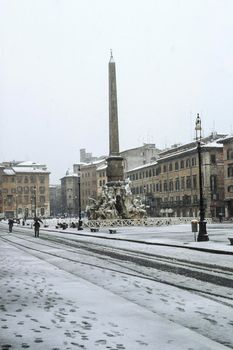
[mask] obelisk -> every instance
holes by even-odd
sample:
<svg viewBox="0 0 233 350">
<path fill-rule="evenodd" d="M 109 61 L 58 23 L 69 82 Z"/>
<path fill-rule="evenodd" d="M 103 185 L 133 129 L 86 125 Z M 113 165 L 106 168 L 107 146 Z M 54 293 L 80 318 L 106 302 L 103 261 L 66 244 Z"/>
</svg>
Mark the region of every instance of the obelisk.
<svg viewBox="0 0 233 350">
<path fill-rule="evenodd" d="M 107 159 L 107 181 L 108 185 L 112 185 L 118 181 L 123 181 L 123 159 L 119 153 L 119 143 L 118 120 L 117 95 L 116 74 L 116 70 L 115 63 L 113 57 L 112 50 L 108 67 L 109 71 L 109 156 Z"/>
</svg>

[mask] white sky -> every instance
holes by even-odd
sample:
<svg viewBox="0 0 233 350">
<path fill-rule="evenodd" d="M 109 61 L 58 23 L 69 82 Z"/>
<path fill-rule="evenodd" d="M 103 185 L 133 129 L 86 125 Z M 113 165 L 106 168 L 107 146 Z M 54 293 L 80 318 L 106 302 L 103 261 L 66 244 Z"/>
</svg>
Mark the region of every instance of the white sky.
<svg viewBox="0 0 233 350">
<path fill-rule="evenodd" d="M 79 149 L 83 148 L 97 156 L 108 153 L 108 64 L 111 47 L 116 62 L 117 74 L 120 150 L 139 146 L 144 142 L 153 142 L 160 148 L 179 142 L 188 142 L 194 135 L 194 128 L 196 113 L 200 112 L 205 136 L 213 130 L 230 134 L 232 130 L 233 40 L 233 23 L 232 19 L 233 5 L 232 0 L 148 0 L 144 1 L 134 0 L 102 1 L 86 0 L 36 0 L 0 0 L 0 35 L 1 39 L 0 62 L 0 161 L 13 160 L 30 160 L 46 163 L 51 171 L 51 182 L 56 183 L 74 163 L 79 161 Z"/>
</svg>

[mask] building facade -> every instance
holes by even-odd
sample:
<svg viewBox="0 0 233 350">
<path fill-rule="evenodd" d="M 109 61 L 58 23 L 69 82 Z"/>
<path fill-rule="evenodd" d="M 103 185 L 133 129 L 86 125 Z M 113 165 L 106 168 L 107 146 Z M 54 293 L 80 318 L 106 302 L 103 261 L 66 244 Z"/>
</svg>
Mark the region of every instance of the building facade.
<svg viewBox="0 0 233 350">
<path fill-rule="evenodd" d="M 68 217 L 78 217 L 79 211 L 79 175 L 70 170 L 68 170 L 63 178 L 61 178 L 61 211 L 63 216 Z"/>
<path fill-rule="evenodd" d="M 94 156 L 90 153 L 86 152 L 86 150 L 87 149 L 83 148 L 81 149 L 80 150 L 80 163 L 84 163 L 86 164 L 91 163 L 96 161 L 101 160 L 105 158 L 105 156 L 99 156 L 101 157 Z"/>
<path fill-rule="evenodd" d="M 62 210 L 61 191 L 61 185 L 50 185 L 49 189 L 50 193 L 50 216 L 54 217 L 63 215 L 62 214 Z"/>
<path fill-rule="evenodd" d="M 48 217 L 50 214 L 49 187 L 49 175 L 50 173 L 47 169 L 46 165 L 42 165 L 34 162 L 7 162 L 1 164 L 0 171 L 0 213 L 1 217 L 27 218 L 36 216 L 41 217 Z"/>
<path fill-rule="evenodd" d="M 225 195 L 224 193 L 225 211 L 225 217 L 228 219 L 233 218 L 233 136 L 231 135 L 219 141 L 224 144 L 223 145 L 223 149 L 224 169 L 224 189 Z"/>
<path fill-rule="evenodd" d="M 101 195 L 103 187 L 106 186 L 107 182 L 107 165 L 105 161 L 98 166 L 96 170 L 97 180 L 97 197 L 98 199 Z"/>
<path fill-rule="evenodd" d="M 100 171 L 97 169 L 105 164 L 105 159 L 88 164 L 81 164 L 80 169 L 80 177 L 81 207 L 82 211 L 85 211 L 87 206 L 90 204 L 90 198 L 94 199 L 95 200 L 97 199 L 100 192 L 100 188 L 102 184 L 100 186 L 100 180 L 103 183 L 103 180 L 106 181 L 106 179 L 104 180 L 104 176 L 106 176 L 106 171 L 105 169 L 105 174 L 103 177 L 102 175 L 104 171 Z M 101 176 L 102 180 L 100 178 Z"/>
<path fill-rule="evenodd" d="M 160 150 L 155 147 L 155 144 L 144 143 L 142 146 L 123 151 L 119 154 L 123 157 L 124 161 L 124 169 L 125 173 L 130 170 L 143 165 L 150 163 L 152 163 L 158 159 Z"/>
<path fill-rule="evenodd" d="M 132 191 L 135 195 L 139 195 L 145 202 L 149 215 L 156 216 L 198 217 L 199 213 L 199 176 L 198 159 L 196 141 L 185 145 L 174 147 L 172 149 L 161 152 L 157 161 L 128 171 L 127 174 L 131 181 Z M 223 135 L 211 135 L 210 137 L 203 139 L 202 150 L 202 176 L 204 196 L 205 213 L 206 217 L 216 217 L 222 212 L 224 205 L 224 179 L 223 146 L 214 141 Z"/>
</svg>

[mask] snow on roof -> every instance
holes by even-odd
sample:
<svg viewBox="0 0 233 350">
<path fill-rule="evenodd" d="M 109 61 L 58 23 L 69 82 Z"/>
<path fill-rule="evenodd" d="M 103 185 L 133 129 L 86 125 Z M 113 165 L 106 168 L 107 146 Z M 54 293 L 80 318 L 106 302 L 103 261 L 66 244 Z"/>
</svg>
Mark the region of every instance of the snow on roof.
<svg viewBox="0 0 233 350">
<path fill-rule="evenodd" d="M 97 160 L 91 163 L 88 164 L 96 164 L 96 165 L 106 161 L 106 160 L 104 157 L 103 159 Z"/>
<path fill-rule="evenodd" d="M 19 166 L 21 167 L 12 167 L 13 171 L 16 173 L 51 173 L 45 168 L 36 168 L 27 166 L 25 167 Z"/>
<path fill-rule="evenodd" d="M 106 162 L 106 158 L 102 158 L 104 159 L 100 159 L 89 163 L 83 163 L 81 169 L 88 167 L 94 166 L 98 166 L 99 163 L 101 165 L 102 162 L 104 164 Z"/>
<path fill-rule="evenodd" d="M 171 153 L 167 153 L 166 155 L 162 156 L 159 157 L 156 162 L 150 163 L 145 164 L 140 166 L 133 169 L 128 170 L 127 172 L 138 171 L 136 170 L 144 169 L 148 167 L 153 166 L 160 163 L 160 161 L 165 161 L 178 156 L 184 155 L 193 151 L 196 151 L 197 148 L 195 144 L 195 147 L 187 148 L 183 149 L 177 148 L 180 150 L 175 151 L 172 149 Z M 207 143 L 202 143 L 201 146 L 203 148 L 219 148 L 219 149 L 223 147 L 221 144 L 217 143 L 218 140 L 215 141 Z"/>
<path fill-rule="evenodd" d="M 19 163 L 18 162 L 17 167 L 47 167 L 43 164 L 42 164 L 30 161 L 25 161 L 23 162 Z"/>
<path fill-rule="evenodd" d="M 130 172 L 135 171 L 146 168 L 147 167 L 153 166 L 158 164 L 158 163 L 156 160 L 155 162 L 144 164 L 135 168 L 131 169 L 128 170 L 127 173 Z"/>
<path fill-rule="evenodd" d="M 78 174 L 73 172 L 73 173 L 66 174 L 65 177 L 78 177 Z"/>
<path fill-rule="evenodd" d="M 105 163 L 103 164 L 102 164 L 99 166 L 98 166 L 96 170 L 99 171 L 99 170 L 103 170 L 107 168 L 107 164 Z"/>
<path fill-rule="evenodd" d="M 9 175 L 15 175 L 15 174 L 14 170 L 10 168 L 11 169 L 5 169 L 3 170 L 4 174 Z"/>
<path fill-rule="evenodd" d="M 222 143 L 217 143 L 218 140 L 211 142 L 201 146 L 204 148 L 221 148 L 224 147 L 220 144 Z"/>
<path fill-rule="evenodd" d="M 227 136 L 222 138 L 216 141 L 219 143 L 224 143 L 229 141 L 233 141 L 233 135 L 231 134 L 232 135 L 227 135 Z"/>
<path fill-rule="evenodd" d="M 143 145 L 141 146 L 136 147 L 129 149 L 124 150 L 120 152 L 121 156 L 124 152 L 125 153 L 136 150 L 145 149 L 153 149 L 159 151 L 159 150 L 154 143 L 143 143 Z"/>
</svg>

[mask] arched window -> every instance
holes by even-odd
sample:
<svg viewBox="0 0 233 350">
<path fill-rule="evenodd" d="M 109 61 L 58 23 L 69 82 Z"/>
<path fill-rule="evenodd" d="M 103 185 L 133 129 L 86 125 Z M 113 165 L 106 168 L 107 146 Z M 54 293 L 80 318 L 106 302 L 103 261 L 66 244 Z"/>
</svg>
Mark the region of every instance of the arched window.
<svg viewBox="0 0 233 350">
<path fill-rule="evenodd" d="M 228 186 L 228 192 L 233 193 L 233 185 L 229 185 L 231 186 Z"/>
</svg>

